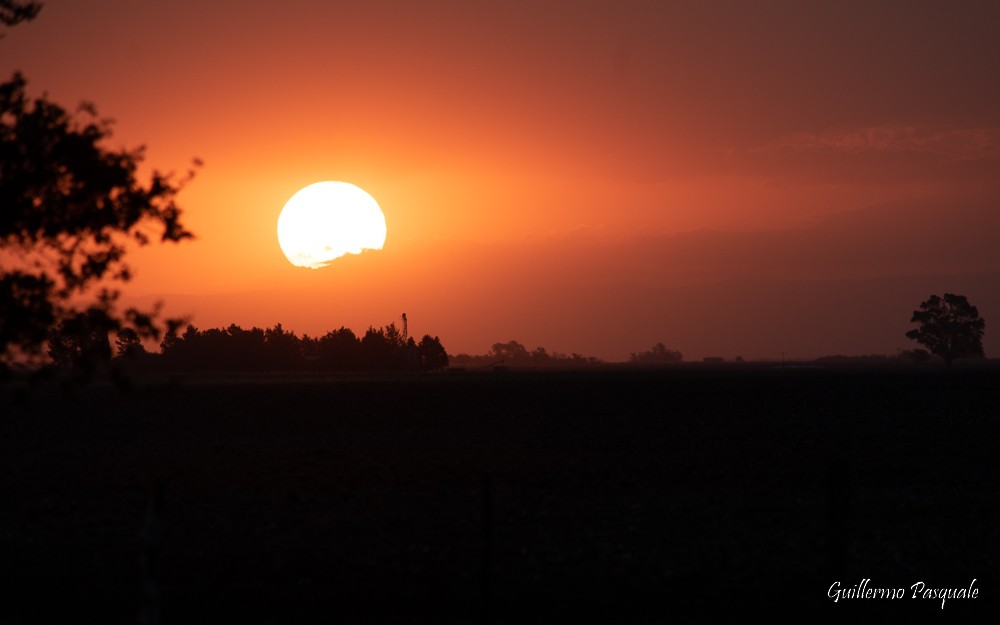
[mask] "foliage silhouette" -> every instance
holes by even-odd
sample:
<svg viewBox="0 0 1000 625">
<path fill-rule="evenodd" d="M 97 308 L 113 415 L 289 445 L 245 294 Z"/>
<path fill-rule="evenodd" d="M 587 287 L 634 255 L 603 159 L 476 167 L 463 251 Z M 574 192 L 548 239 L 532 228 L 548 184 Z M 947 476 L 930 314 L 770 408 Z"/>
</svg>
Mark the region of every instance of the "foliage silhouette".
<svg viewBox="0 0 1000 625">
<path fill-rule="evenodd" d="M 943 358 L 949 367 L 956 358 L 984 356 L 982 341 L 985 327 L 985 320 L 980 317 L 977 308 L 969 303 L 965 296 L 945 293 L 943 297 L 934 295 L 920 304 L 920 309 L 913 312 L 911 322 L 920 324 L 919 328 L 908 331 L 905 336 L 927 347 L 930 352 Z"/>
<path fill-rule="evenodd" d="M 119 358 L 136 359 L 144 357 L 147 353 L 139 335 L 134 329 L 126 327 L 118 330 L 116 334 L 116 353 Z"/>
<path fill-rule="evenodd" d="M 419 360 L 419 368 L 423 370 L 433 370 L 442 369 L 448 366 L 449 362 L 449 358 L 440 341 L 439 337 L 435 336 L 425 335 L 421 340 L 417 347 Z"/>
<path fill-rule="evenodd" d="M 32 1 L 26 2 L 19 2 L 15 0 L 0 0 L 0 23 L 9 26 L 13 26 L 23 21 L 27 21 L 35 18 L 42 7 L 41 3 Z"/>
<path fill-rule="evenodd" d="M 516 341 L 512 340 L 505 343 L 497 343 L 493 344 L 490 354 L 491 356 L 503 361 L 514 363 L 528 360 L 530 357 L 529 353 L 525 346 Z"/>
<path fill-rule="evenodd" d="M 319 368 L 326 370 L 344 371 L 349 370 L 359 362 L 360 356 L 360 341 L 352 330 L 342 326 L 340 329 L 329 332 L 317 339 L 303 338 L 303 344 L 312 345 L 311 352 L 315 354 L 315 360 Z"/>
<path fill-rule="evenodd" d="M 229 328 L 200 330 L 189 324 L 182 334 L 170 333 L 161 341 L 161 354 L 148 354 L 142 357 L 148 367 L 176 370 L 219 371 L 430 371 L 448 367 L 448 357 L 438 337 L 424 336 L 418 345 L 412 338 L 404 339 L 394 324 L 379 328 L 370 327 L 360 340 L 351 329 L 342 327 L 317 338 L 302 336 L 284 330 L 281 324 L 265 329 L 255 327 L 247 330 L 233 323 Z"/>
<path fill-rule="evenodd" d="M 683 356 L 681 352 L 669 349 L 661 342 L 653 346 L 650 350 L 637 353 L 630 354 L 630 362 L 636 364 L 665 364 L 679 362 L 683 361 Z"/>
<path fill-rule="evenodd" d="M 599 364 L 600 360 L 593 357 L 587 357 L 577 353 L 568 355 L 557 352 L 549 352 L 541 346 L 529 351 L 524 345 L 514 339 L 509 341 L 494 343 L 488 353 L 479 355 L 459 354 L 451 360 L 457 365 L 475 367 L 486 367 L 502 363 L 506 366 L 525 367 L 574 367 Z"/>
<path fill-rule="evenodd" d="M 115 286 L 131 279 L 131 271 L 124 261 L 128 243 L 146 245 L 155 235 L 162 241 L 176 242 L 193 236 L 182 225 L 175 197 L 195 171 L 178 181 L 155 170 L 145 186 L 135 176 L 144 158 L 144 148 L 113 150 L 104 145 L 111 133 L 111 121 L 98 118 L 94 105 L 83 104 L 75 116 L 44 97 L 33 98 L 26 94 L 26 78 L 17 73 L 0 87 L 0 264 L 0 362 L 38 356 L 50 334 L 65 340 L 67 332 L 105 325 L 111 332 L 128 326 L 141 337 L 160 338 L 163 324 L 157 320 L 158 311 L 118 310 L 119 291 Z M 0 4 L 0 21 L 10 25 L 36 16 L 40 4 L 5 1 Z M 87 344 L 88 336 L 81 336 L 77 342 Z"/>
<path fill-rule="evenodd" d="M 58 367 L 74 369 L 86 375 L 109 365 L 112 357 L 112 351 L 108 336 L 112 328 L 111 320 L 99 309 L 90 309 L 66 318 L 50 330 L 48 337 L 48 353 L 54 364 Z"/>
</svg>

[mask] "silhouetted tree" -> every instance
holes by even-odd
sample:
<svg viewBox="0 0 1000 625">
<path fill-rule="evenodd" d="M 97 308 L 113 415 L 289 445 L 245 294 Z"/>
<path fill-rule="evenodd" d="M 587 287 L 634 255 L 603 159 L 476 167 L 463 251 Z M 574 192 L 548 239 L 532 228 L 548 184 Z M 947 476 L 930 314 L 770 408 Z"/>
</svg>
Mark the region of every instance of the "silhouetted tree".
<svg viewBox="0 0 1000 625">
<path fill-rule="evenodd" d="M 135 359 L 146 355 L 147 353 L 139 335 L 133 328 L 124 327 L 117 330 L 116 337 L 116 349 L 118 357 Z"/>
<path fill-rule="evenodd" d="M 495 358 L 510 362 L 526 361 L 530 359 L 530 355 L 526 347 L 514 339 L 505 343 L 494 343 L 491 349 L 491 353 Z"/>
<path fill-rule="evenodd" d="M 234 370 L 247 369 L 268 369 L 272 368 L 267 356 L 265 330 L 257 327 L 246 330 L 235 324 L 231 324 L 227 330 L 219 333 L 217 339 L 217 352 L 225 355 L 224 359 L 227 364 L 227 368 Z"/>
<path fill-rule="evenodd" d="M 360 363 L 362 368 L 370 370 L 401 370 L 414 367 L 409 366 L 412 362 L 415 366 L 417 358 L 408 358 L 407 348 L 411 347 L 415 349 L 415 345 L 411 339 L 408 345 L 393 322 L 388 325 L 378 329 L 370 326 L 362 338 L 360 346 Z"/>
<path fill-rule="evenodd" d="M 192 236 L 182 227 L 175 197 L 192 172 L 180 182 L 154 171 L 147 186 L 139 183 L 135 175 L 143 159 L 143 148 L 132 150 L 112 150 L 103 145 L 111 133 L 111 122 L 99 119 L 93 105 L 81 105 L 78 115 L 73 117 L 60 106 L 43 98 L 33 99 L 26 94 L 26 80 L 19 73 L 0 85 L 0 248 L 4 252 L 0 273 L 0 361 L 39 354 L 50 331 L 58 327 L 60 335 L 79 324 L 59 324 L 98 309 L 108 322 L 110 331 L 129 326 L 142 336 L 158 336 L 162 329 L 156 319 L 158 311 L 117 310 L 118 290 L 111 285 L 128 281 L 132 273 L 123 260 L 128 242 L 145 245 L 150 239 L 149 226 L 158 227 L 160 241 L 179 241 Z M 0 22 L 11 25 L 36 16 L 40 3 L 1 0 Z"/>
<path fill-rule="evenodd" d="M 449 362 L 448 356 L 438 337 L 436 336 L 424 335 L 418 346 L 419 361 L 419 365 L 422 370 L 435 370 L 442 369 L 448 366 Z"/>
<path fill-rule="evenodd" d="M 113 329 L 114 320 L 109 318 L 101 308 L 93 308 L 64 319 L 49 331 L 48 342 L 49 347 L 48 354 L 57 367 L 72 369 L 87 373 L 106 366 L 110 363 L 112 352 L 108 333 Z"/>
<path fill-rule="evenodd" d="M 984 355 L 982 341 L 986 322 L 979 316 L 977 308 L 969 303 L 965 296 L 945 293 L 943 297 L 934 295 L 920 304 L 920 309 L 913 312 L 911 322 L 920 324 L 919 328 L 907 331 L 906 336 L 927 347 L 930 352 L 943 358 L 949 367 L 955 358 L 970 357 L 980 357 Z"/>
<path fill-rule="evenodd" d="M 349 370 L 358 366 L 360 351 L 360 341 L 352 330 L 342 326 L 340 329 L 329 332 L 318 339 L 317 354 L 317 364 L 321 369 L 330 370 Z"/>
<path fill-rule="evenodd" d="M 531 358 L 534 364 L 539 365 L 548 364 L 552 359 L 552 358 L 544 347 L 540 346 L 530 351 Z"/>
<path fill-rule="evenodd" d="M 0 23 L 9 26 L 13 26 L 21 22 L 33 19 L 42 8 L 42 3 L 31 1 L 0 0 Z"/>
<path fill-rule="evenodd" d="M 285 332 L 280 323 L 271 328 L 265 329 L 264 334 L 267 368 L 274 369 L 292 369 L 299 368 L 302 364 L 302 348 L 300 339 L 292 332 Z"/>
</svg>

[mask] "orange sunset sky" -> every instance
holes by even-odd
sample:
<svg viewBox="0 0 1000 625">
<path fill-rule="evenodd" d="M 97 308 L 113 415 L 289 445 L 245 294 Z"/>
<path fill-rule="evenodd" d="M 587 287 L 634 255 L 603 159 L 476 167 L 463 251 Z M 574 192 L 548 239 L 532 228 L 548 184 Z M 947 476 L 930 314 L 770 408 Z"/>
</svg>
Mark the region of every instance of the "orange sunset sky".
<svg viewBox="0 0 1000 625">
<path fill-rule="evenodd" d="M 30 91 L 71 108 L 85 99 L 116 121 L 112 147 L 147 145 L 147 165 L 183 173 L 194 156 L 205 164 L 178 199 L 196 242 L 151 246 L 128 255 L 137 277 L 125 288 L 130 301 L 166 300 L 168 314 L 190 314 L 197 327 L 282 325 L 312 336 L 343 325 L 358 331 L 409 316 L 411 334 L 438 334 L 449 353 L 482 353 L 499 340 L 618 360 L 661 341 L 692 359 L 708 356 L 767 358 L 882 353 L 917 347 L 904 336 L 912 310 L 931 293 L 965 293 L 987 321 L 985 353 L 998 355 L 1000 319 L 1000 80 L 1000 2 L 851 1 L 673 2 L 418 2 L 49 0 L 36 20 L 7 30 L 0 44 L 0 70 L 25 73 Z M 300 187 L 322 180 L 347 180 L 367 190 L 384 210 L 389 231 L 383 251 L 342 258 L 317 271 L 292 267 L 277 246 L 276 221 L 282 206 Z"/>
</svg>

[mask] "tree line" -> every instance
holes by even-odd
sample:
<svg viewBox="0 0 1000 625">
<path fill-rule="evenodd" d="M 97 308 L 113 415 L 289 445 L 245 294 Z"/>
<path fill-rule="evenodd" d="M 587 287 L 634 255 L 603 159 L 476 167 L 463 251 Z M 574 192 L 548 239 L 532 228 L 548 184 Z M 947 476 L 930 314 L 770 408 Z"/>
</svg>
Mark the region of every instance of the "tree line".
<svg viewBox="0 0 1000 625">
<path fill-rule="evenodd" d="M 489 352 L 480 355 L 458 354 L 451 359 L 453 365 L 484 368 L 491 366 L 538 367 L 574 367 L 605 364 L 602 360 L 576 353 L 568 354 L 547 351 L 544 347 L 529 349 L 516 340 L 493 343 Z M 649 350 L 631 353 L 628 363 L 635 365 L 660 365 L 680 362 L 684 359 L 680 351 L 668 349 L 662 342 L 656 344 Z"/>
<path fill-rule="evenodd" d="M 452 364 L 471 368 L 495 366 L 536 367 L 551 367 L 593 365 L 602 363 L 599 359 L 575 353 L 569 355 L 558 352 L 548 352 L 545 348 L 540 346 L 531 350 L 516 340 L 511 340 L 506 342 L 498 342 L 493 344 L 489 352 L 485 354 L 472 355 L 463 353 L 455 356 L 451 359 Z"/>
<path fill-rule="evenodd" d="M 61 324 L 50 333 L 48 353 L 54 365 L 61 368 L 89 371 L 114 363 L 126 368 L 154 370 L 205 371 L 431 371 L 448 367 L 448 356 L 438 336 L 425 335 L 418 341 L 403 334 L 394 323 L 379 328 L 371 327 L 360 337 L 349 328 L 341 327 L 316 338 L 285 330 L 280 323 L 273 327 L 245 329 L 235 324 L 222 328 L 199 329 L 190 324 L 181 332 L 168 332 L 159 345 L 160 352 L 148 352 L 139 333 L 130 328 L 119 328 L 115 333 L 115 349 L 111 347 L 108 329 L 98 324 L 88 327 L 88 320 L 83 316 Z"/>
</svg>

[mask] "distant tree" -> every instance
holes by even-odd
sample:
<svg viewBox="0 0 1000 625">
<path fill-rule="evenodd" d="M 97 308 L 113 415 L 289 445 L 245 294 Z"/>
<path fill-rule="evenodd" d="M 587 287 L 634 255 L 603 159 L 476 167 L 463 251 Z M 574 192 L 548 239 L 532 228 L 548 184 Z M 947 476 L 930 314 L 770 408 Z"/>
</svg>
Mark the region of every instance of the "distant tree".
<svg viewBox="0 0 1000 625">
<path fill-rule="evenodd" d="M 980 357 L 984 355 L 982 341 L 986 322 L 979 315 L 977 308 L 969 303 L 965 296 L 945 293 L 943 297 L 934 295 L 920 304 L 920 309 L 913 312 L 911 322 L 920 324 L 918 328 L 908 331 L 905 336 L 927 347 L 930 352 L 943 358 L 949 367 L 956 358 L 971 357 Z"/>
<path fill-rule="evenodd" d="M 337 330 L 329 332 L 317 340 L 317 364 L 321 369 L 332 370 L 349 370 L 358 366 L 360 345 L 360 341 L 352 330 L 342 327 Z"/>
<path fill-rule="evenodd" d="M 630 362 L 638 364 L 664 364 L 678 362 L 682 361 L 683 357 L 681 352 L 668 349 L 661 341 L 647 351 L 630 354 Z"/>
<path fill-rule="evenodd" d="M 531 355 L 524 345 L 514 340 L 504 343 L 496 343 L 492 345 L 491 352 L 492 356 L 498 359 L 513 363 L 531 360 Z"/>
<path fill-rule="evenodd" d="M 183 334 L 178 334 L 176 330 L 166 333 L 160 343 L 160 352 L 165 354 L 179 349 L 186 337 L 193 333 L 197 333 L 197 328 L 192 324 L 188 324 L 185 329 Z"/>
<path fill-rule="evenodd" d="M 438 337 L 436 336 L 424 335 L 418 346 L 419 361 L 419 365 L 422 370 L 435 370 L 442 369 L 448 366 L 449 362 L 448 356 Z"/>
<path fill-rule="evenodd" d="M 300 339 L 292 332 L 286 332 L 280 323 L 271 328 L 264 329 L 264 341 L 266 365 L 268 369 L 295 369 L 300 367 L 302 363 L 302 347 Z"/>
<path fill-rule="evenodd" d="M 403 334 L 393 321 L 386 326 L 379 329 L 378 333 L 382 335 L 388 345 L 395 349 L 399 349 L 405 344 L 405 340 Z"/>
<path fill-rule="evenodd" d="M 540 346 L 530 352 L 532 363 L 539 366 L 550 364 L 552 362 L 553 358 L 544 347 Z"/>
<path fill-rule="evenodd" d="M 124 327 L 117 330 L 116 335 L 116 346 L 117 356 L 123 358 L 136 358 L 144 356 L 147 353 L 139 335 L 133 328 Z"/>
<path fill-rule="evenodd" d="M 156 311 L 118 310 L 119 290 L 113 286 L 131 279 L 131 271 L 124 261 L 127 243 L 145 245 L 151 238 L 150 225 L 155 228 L 161 241 L 179 241 L 192 236 L 180 223 L 181 212 L 173 200 L 185 182 L 175 183 L 171 176 L 154 172 L 147 186 L 136 180 L 136 172 L 143 159 L 143 149 L 115 151 L 103 145 L 111 133 L 111 122 L 98 119 L 92 105 L 82 105 L 78 119 L 44 98 L 32 99 L 25 93 L 26 79 L 16 73 L 12 79 L 0 84 L 0 288 L 0 362 L 39 354 L 52 329 L 62 336 L 72 328 L 83 327 L 76 321 L 81 314 L 92 320 L 101 315 L 109 332 L 129 326 L 142 336 L 158 337 L 162 329 Z M 12 24 L 37 14 L 38 3 L 8 2 L 0 3 L 0 21 Z"/>
<path fill-rule="evenodd" d="M 397 347 L 382 328 L 369 327 L 360 342 L 360 360 L 354 366 L 369 370 L 388 370 L 395 369 L 394 356 L 395 348 Z"/>
</svg>

